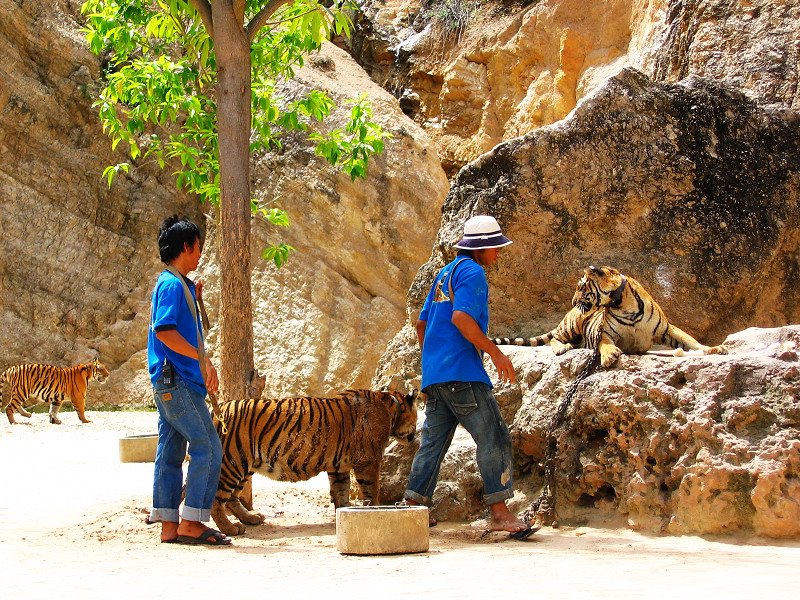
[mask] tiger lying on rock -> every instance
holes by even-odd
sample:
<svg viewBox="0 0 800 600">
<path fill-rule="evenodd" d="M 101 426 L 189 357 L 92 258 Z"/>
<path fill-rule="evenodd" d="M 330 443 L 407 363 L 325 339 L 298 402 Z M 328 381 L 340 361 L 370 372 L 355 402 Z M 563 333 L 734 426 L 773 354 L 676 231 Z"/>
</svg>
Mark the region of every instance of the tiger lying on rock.
<svg viewBox="0 0 800 600">
<path fill-rule="evenodd" d="M 702 344 L 670 322 L 661 308 L 639 282 L 608 266 L 599 267 L 589 266 L 584 271 L 584 275 L 578 284 L 572 300 L 573 307 L 564 317 L 557 327 L 544 335 L 532 338 L 494 338 L 495 344 L 537 346 L 549 344 L 557 356 L 569 350 L 581 346 L 599 350 L 602 367 L 607 368 L 614 364 L 622 353 L 639 354 L 647 352 L 653 344 L 664 345 L 685 350 L 700 350 L 705 354 L 727 354 L 727 349 L 721 345 L 710 347 Z"/>
<path fill-rule="evenodd" d="M 211 511 L 212 516 L 219 530 L 228 535 L 236 535 L 245 532 L 245 524 L 255 525 L 263 523 L 265 516 L 251 510 L 250 484 L 253 473 L 258 472 L 275 480 L 295 482 L 308 479 L 324 471 L 328 473 L 331 499 L 336 508 L 349 505 L 350 471 L 354 472 L 365 502 L 379 504 L 379 479 L 382 457 L 390 436 L 402 441 L 412 441 L 415 434 L 417 415 L 414 403 L 418 393 L 383 392 L 367 390 L 348 390 L 330 398 L 303 397 L 274 400 L 252 400 L 228 402 L 221 405 L 221 417 L 227 427 L 227 434 L 223 434 L 221 422 L 214 420 L 222 442 L 223 456 L 219 486 Z M 227 518 L 226 507 L 242 522 L 234 524 Z"/>
<path fill-rule="evenodd" d="M 4 407 L 9 423 L 15 424 L 14 411 L 25 417 L 32 416 L 24 407 L 27 402 L 37 400 L 50 403 L 49 419 L 52 424 L 62 424 L 57 415 L 61 404 L 66 400 L 71 400 L 81 422 L 86 423 L 91 422 L 84 416 L 88 381 L 94 379 L 102 383 L 109 375 L 108 370 L 97 358 L 90 362 L 64 368 L 47 364 L 26 364 L 14 366 L 7 369 L 0 376 L 0 406 Z M 3 399 L 3 389 L 7 384 L 9 389 L 8 400 Z"/>
</svg>

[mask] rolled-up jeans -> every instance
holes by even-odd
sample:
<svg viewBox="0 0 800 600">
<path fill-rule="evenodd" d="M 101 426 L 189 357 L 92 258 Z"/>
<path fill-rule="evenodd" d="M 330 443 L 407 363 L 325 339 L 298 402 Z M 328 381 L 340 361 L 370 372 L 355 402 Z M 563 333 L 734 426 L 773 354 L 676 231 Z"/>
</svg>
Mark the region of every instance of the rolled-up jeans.
<svg viewBox="0 0 800 600">
<path fill-rule="evenodd" d="M 423 391 L 427 394 L 426 417 L 422 429 L 420 447 L 413 460 L 405 498 L 430 506 L 439 474 L 441 463 L 451 443 L 456 427 L 460 424 L 469 432 L 476 443 L 476 459 L 484 484 L 483 498 L 487 505 L 508 499 L 513 496 L 513 461 L 510 435 L 490 386 L 480 382 L 448 382 L 448 383 L 429 385 Z"/>
<path fill-rule="evenodd" d="M 210 520 L 210 511 L 217 489 L 221 466 L 222 452 L 220 440 L 212 421 L 204 396 L 190 387 L 175 373 L 172 385 L 165 385 L 160 381 L 153 386 L 155 399 L 159 414 L 158 427 L 158 441 L 154 469 L 153 506 L 150 516 L 151 521 L 179 521 L 179 516 L 186 520 L 206 522 Z M 186 475 L 185 504 L 179 514 L 183 481 L 183 465 L 187 452 L 187 445 L 190 459 Z"/>
</svg>

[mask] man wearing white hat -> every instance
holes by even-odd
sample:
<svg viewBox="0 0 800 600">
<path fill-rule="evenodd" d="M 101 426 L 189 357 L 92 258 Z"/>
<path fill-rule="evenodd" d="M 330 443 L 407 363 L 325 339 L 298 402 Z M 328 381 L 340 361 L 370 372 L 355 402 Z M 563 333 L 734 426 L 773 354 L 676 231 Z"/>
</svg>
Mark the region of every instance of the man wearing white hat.
<svg viewBox="0 0 800 600">
<path fill-rule="evenodd" d="M 438 273 L 415 325 L 422 352 L 422 388 L 427 396 L 425 420 L 420 448 L 414 458 L 405 497 L 409 503 L 430 505 L 442 462 L 458 424 L 464 425 L 477 444 L 476 458 L 484 484 L 484 499 L 491 512 L 490 529 L 507 532 L 522 540 L 534 531 L 529 525 L 512 514 L 505 503 L 513 495 L 511 439 L 492 391 L 492 383 L 483 365 L 483 353 L 489 354 L 501 381 L 514 382 L 515 372 L 512 363 L 487 336 L 489 316 L 488 287 L 485 269 L 496 261 L 502 248 L 512 243 L 502 232 L 496 220 L 492 216 L 478 215 L 465 222 L 463 238 L 454 246 L 459 249 L 458 256 Z"/>
</svg>

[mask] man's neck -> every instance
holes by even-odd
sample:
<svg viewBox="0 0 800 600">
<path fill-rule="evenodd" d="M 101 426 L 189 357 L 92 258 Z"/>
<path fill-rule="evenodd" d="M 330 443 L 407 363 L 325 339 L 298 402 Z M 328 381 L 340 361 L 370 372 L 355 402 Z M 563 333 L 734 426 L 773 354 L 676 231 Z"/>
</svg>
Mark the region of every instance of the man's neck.
<svg viewBox="0 0 800 600">
<path fill-rule="evenodd" d="M 186 278 L 191 270 L 187 264 L 184 252 L 175 259 L 168 265 L 176 269 L 180 272 L 182 276 Z"/>
</svg>

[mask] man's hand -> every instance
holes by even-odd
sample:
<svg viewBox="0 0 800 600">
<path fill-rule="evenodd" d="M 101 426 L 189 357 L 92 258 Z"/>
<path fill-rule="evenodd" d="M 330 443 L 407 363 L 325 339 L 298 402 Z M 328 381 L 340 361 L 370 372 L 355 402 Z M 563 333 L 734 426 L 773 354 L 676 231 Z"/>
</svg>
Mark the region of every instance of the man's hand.
<svg viewBox="0 0 800 600">
<path fill-rule="evenodd" d="M 504 382 L 513 383 L 516 375 L 515 370 L 511 361 L 503 352 L 498 349 L 495 353 L 489 352 L 490 357 L 497 370 L 499 379 Z"/>
<path fill-rule="evenodd" d="M 205 370 L 206 382 L 205 380 L 206 387 L 209 393 L 217 393 L 219 389 L 219 381 L 217 372 L 213 364 L 208 356 L 205 356 Z"/>
<path fill-rule="evenodd" d="M 485 334 L 480 328 L 475 320 L 468 314 L 462 311 L 455 310 L 453 313 L 451 321 L 466 339 L 474 345 L 478 349 L 489 354 L 498 372 L 498 375 L 501 381 L 514 382 L 516 374 L 513 365 L 510 360 Z"/>
<path fill-rule="evenodd" d="M 195 282 L 195 287 L 196 297 L 199 303 L 202 299 L 202 295 L 204 287 L 204 281 L 202 278 L 198 278 Z"/>
</svg>

